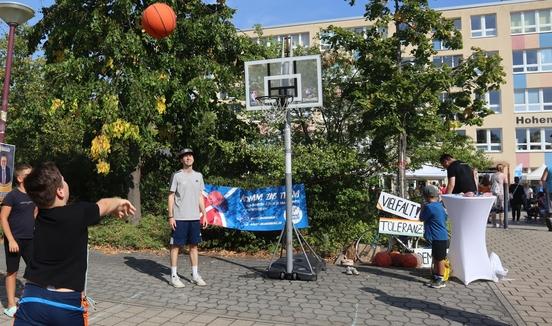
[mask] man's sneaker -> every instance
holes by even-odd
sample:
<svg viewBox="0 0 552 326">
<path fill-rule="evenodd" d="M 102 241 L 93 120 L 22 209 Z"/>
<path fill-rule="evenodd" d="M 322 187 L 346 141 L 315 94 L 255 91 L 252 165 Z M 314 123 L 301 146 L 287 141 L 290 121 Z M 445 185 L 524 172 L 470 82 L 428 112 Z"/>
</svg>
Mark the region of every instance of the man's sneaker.
<svg viewBox="0 0 552 326">
<path fill-rule="evenodd" d="M 430 286 L 431 288 L 435 288 L 437 289 L 446 287 L 446 282 L 442 279 L 440 278 L 433 281 Z"/>
<path fill-rule="evenodd" d="M 17 310 L 17 308 L 16 306 L 12 306 L 12 307 L 4 309 L 4 314 L 12 318 L 13 318 Z"/>
<path fill-rule="evenodd" d="M 191 282 L 199 286 L 205 286 L 207 285 L 205 281 L 204 281 L 200 275 L 197 275 L 197 277 L 192 277 Z"/>
<path fill-rule="evenodd" d="M 176 288 L 181 288 L 185 287 L 185 285 L 180 279 L 178 276 L 171 276 L 171 282 L 170 280 L 171 285 L 175 287 Z"/>
</svg>

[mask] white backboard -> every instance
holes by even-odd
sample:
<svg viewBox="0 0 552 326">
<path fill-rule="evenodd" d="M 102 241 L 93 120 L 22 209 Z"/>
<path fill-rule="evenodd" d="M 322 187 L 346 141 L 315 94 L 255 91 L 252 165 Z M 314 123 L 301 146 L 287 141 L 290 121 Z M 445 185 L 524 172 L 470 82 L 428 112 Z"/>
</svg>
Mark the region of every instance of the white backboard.
<svg viewBox="0 0 552 326">
<path fill-rule="evenodd" d="M 293 97 L 288 104 L 288 108 L 305 108 L 318 107 L 322 106 L 322 93 L 321 60 L 319 55 L 312 55 L 308 56 L 288 57 L 245 62 L 245 68 L 246 96 L 246 106 L 247 110 L 256 110 L 271 109 L 269 101 L 257 101 L 258 97 L 289 95 Z"/>
</svg>

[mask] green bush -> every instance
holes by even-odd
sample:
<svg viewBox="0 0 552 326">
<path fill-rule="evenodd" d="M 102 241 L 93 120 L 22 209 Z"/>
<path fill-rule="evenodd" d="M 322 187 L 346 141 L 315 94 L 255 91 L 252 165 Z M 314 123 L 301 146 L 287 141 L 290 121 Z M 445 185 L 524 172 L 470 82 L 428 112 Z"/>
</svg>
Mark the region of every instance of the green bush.
<svg viewBox="0 0 552 326">
<path fill-rule="evenodd" d="M 99 225 L 89 228 L 89 243 L 92 245 L 105 245 L 117 248 L 132 249 L 140 250 L 143 249 L 161 249 L 166 247 L 169 241 L 170 235 L 170 230 L 168 226 L 166 218 L 162 218 L 148 214 L 144 214 L 138 225 L 133 225 L 123 220 L 111 217 L 107 217 L 102 220 Z"/>
</svg>

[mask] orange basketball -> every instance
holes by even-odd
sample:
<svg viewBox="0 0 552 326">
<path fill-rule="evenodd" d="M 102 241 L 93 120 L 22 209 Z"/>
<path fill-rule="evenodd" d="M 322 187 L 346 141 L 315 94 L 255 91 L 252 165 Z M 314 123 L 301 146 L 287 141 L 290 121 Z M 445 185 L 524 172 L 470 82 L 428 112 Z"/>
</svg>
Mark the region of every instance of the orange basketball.
<svg viewBox="0 0 552 326">
<path fill-rule="evenodd" d="M 142 26 L 147 33 L 154 38 L 159 39 L 163 38 L 169 35 L 176 27 L 176 15 L 173 10 L 170 6 L 164 3 L 154 3 L 145 9 L 142 15 L 141 22 Z"/>
</svg>

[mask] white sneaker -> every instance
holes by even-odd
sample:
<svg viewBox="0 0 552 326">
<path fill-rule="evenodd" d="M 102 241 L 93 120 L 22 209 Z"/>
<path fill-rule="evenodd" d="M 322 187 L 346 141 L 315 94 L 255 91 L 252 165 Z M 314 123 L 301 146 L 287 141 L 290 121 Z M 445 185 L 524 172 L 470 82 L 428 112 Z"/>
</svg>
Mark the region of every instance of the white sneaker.
<svg viewBox="0 0 552 326">
<path fill-rule="evenodd" d="M 176 288 L 181 288 L 185 287 L 185 285 L 180 279 L 178 276 L 171 276 L 171 282 L 170 280 L 171 285 L 175 287 Z"/>
<path fill-rule="evenodd" d="M 17 308 L 16 306 L 12 306 L 12 307 L 4 309 L 4 314 L 12 318 L 13 318 L 17 310 Z"/>
<path fill-rule="evenodd" d="M 197 275 L 197 277 L 192 277 L 192 278 L 191 282 L 199 286 L 205 286 L 207 285 L 205 281 L 204 281 L 200 275 Z"/>
</svg>

